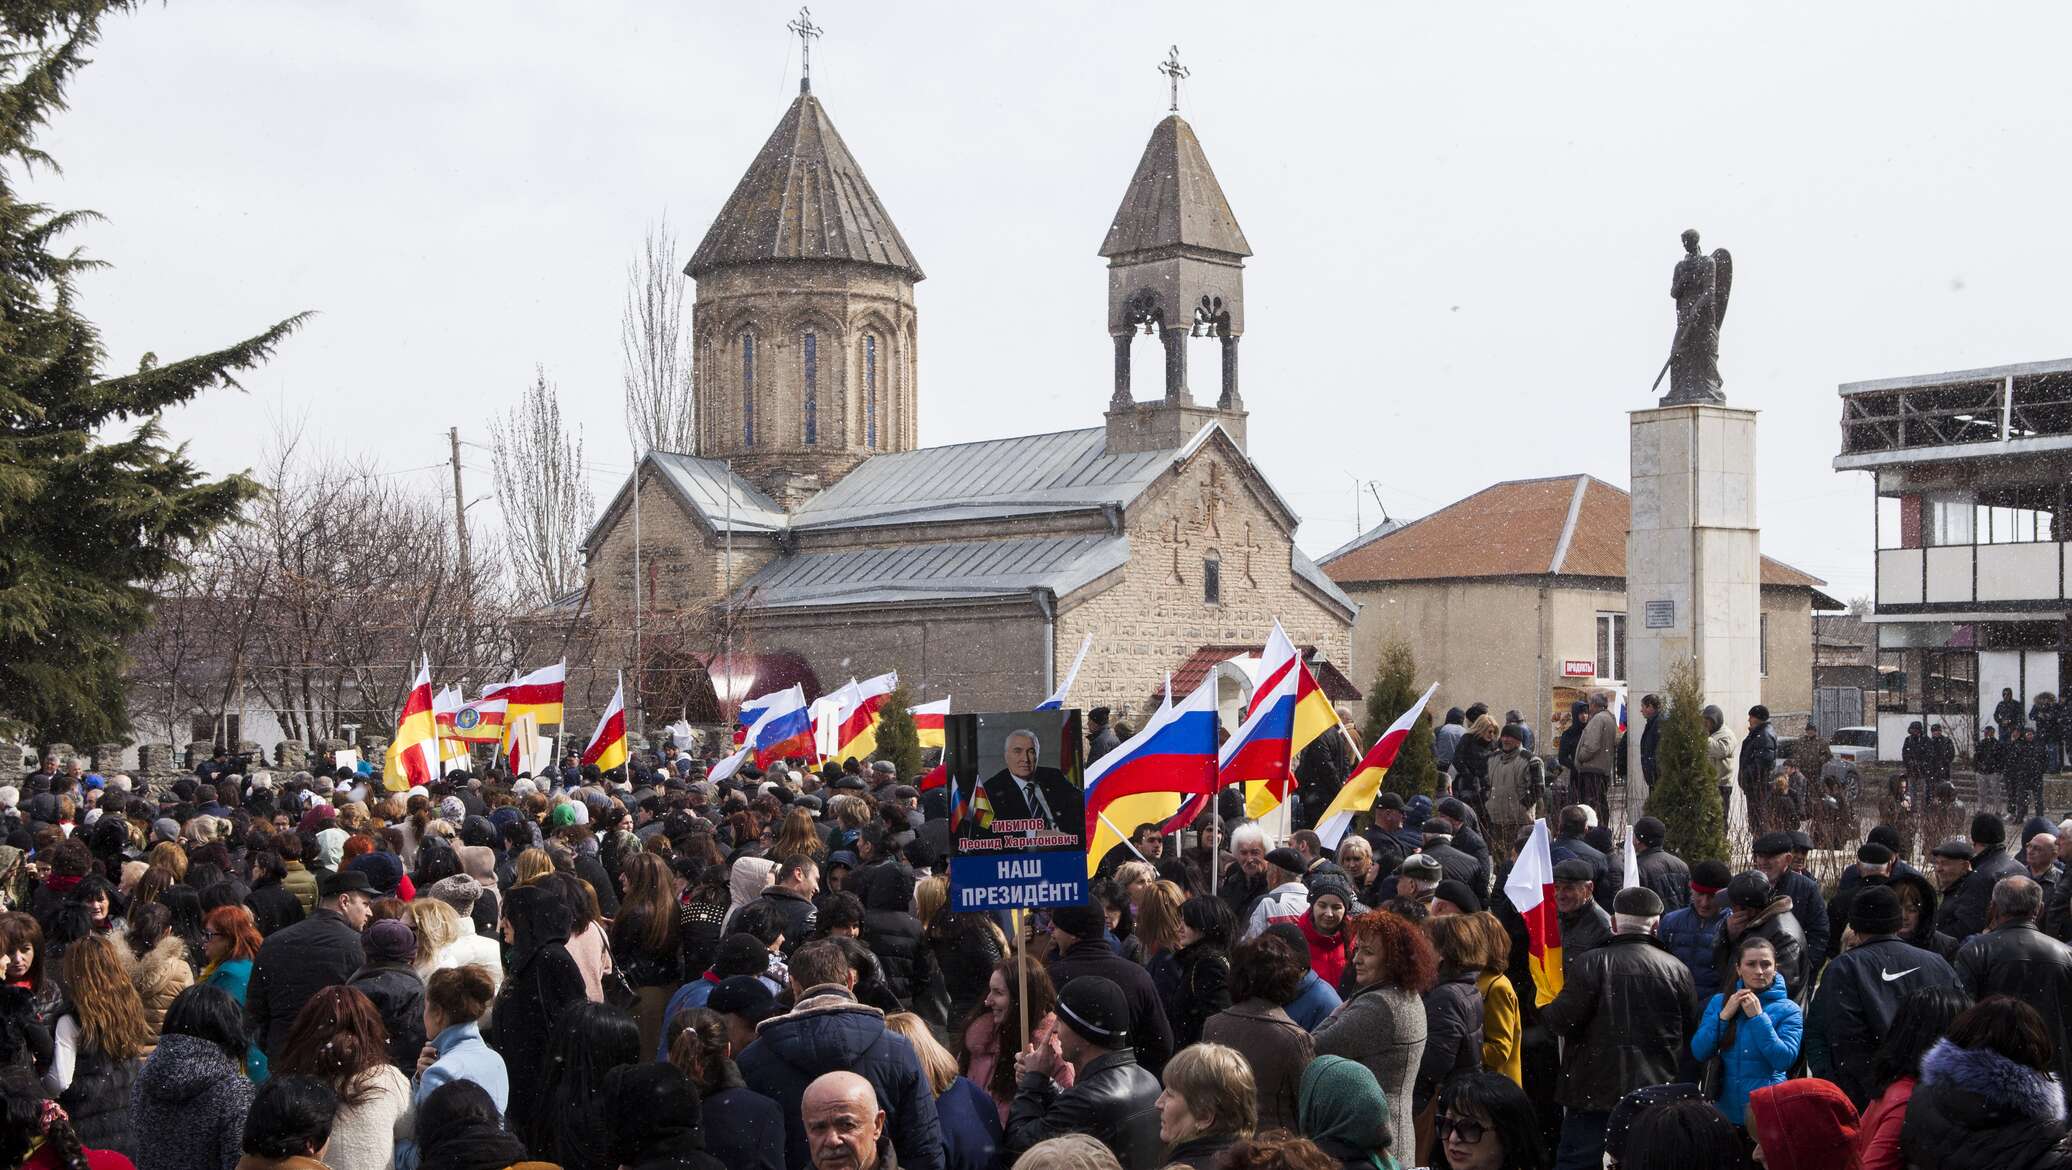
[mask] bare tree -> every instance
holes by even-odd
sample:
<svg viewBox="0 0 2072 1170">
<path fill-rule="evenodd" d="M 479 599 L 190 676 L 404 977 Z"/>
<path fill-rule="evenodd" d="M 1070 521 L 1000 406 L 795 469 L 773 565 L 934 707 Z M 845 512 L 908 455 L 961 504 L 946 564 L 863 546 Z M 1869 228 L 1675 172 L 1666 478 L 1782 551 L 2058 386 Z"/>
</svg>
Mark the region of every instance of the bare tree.
<svg viewBox="0 0 2072 1170">
<path fill-rule="evenodd" d="M 594 518 L 594 501 L 585 469 L 580 425 L 571 433 L 564 424 L 555 387 L 541 369 L 508 419 L 492 423 L 492 448 L 497 498 L 504 519 L 508 556 L 517 575 L 520 594 L 533 605 L 547 606 L 580 588 L 582 581 L 580 544 Z"/>
<path fill-rule="evenodd" d="M 687 281 L 677 256 L 676 239 L 665 217 L 647 230 L 641 249 L 628 268 L 626 301 L 622 317 L 622 368 L 626 426 L 636 462 L 652 449 L 688 453 L 695 450 L 696 422 L 691 376 L 691 343 L 683 312 Z"/>
</svg>

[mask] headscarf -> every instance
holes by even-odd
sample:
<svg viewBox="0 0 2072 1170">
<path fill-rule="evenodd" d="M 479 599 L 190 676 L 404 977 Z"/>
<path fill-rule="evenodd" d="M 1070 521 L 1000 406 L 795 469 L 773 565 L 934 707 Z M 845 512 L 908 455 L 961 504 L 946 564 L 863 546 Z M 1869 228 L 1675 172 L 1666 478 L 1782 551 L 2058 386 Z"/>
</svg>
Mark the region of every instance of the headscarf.
<svg viewBox="0 0 2072 1170">
<path fill-rule="evenodd" d="M 1327 1140 L 1361 1151 L 1383 1150 L 1391 1144 L 1386 1096 L 1373 1073 L 1366 1066 L 1345 1057 L 1319 1056 L 1305 1068 L 1300 1082 L 1299 1119 L 1301 1132 L 1320 1144 Z"/>
<path fill-rule="evenodd" d="M 730 901 L 722 934 L 730 927 L 733 917 L 739 910 L 760 897 L 763 891 L 773 884 L 780 864 L 770 859 L 754 857 L 741 857 L 734 862 L 730 872 L 729 885 Z"/>
<path fill-rule="evenodd" d="M 438 1087 L 418 1105 L 414 1125 L 420 1155 L 419 1170 L 502 1170 L 531 1157 L 523 1143 L 505 1130 L 493 1102 L 484 1088 L 469 1080 L 452 1080 Z"/>
<path fill-rule="evenodd" d="M 496 856 L 494 850 L 485 845 L 462 845 L 455 851 L 466 874 L 488 890 L 496 887 Z"/>
<path fill-rule="evenodd" d="M 512 889 L 504 902 L 504 915 L 512 923 L 514 938 L 510 970 L 514 974 L 529 966 L 539 953 L 551 946 L 565 945 L 572 931 L 574 917 L 558 882 L 543 882 Z"/>
<path fill-rule="evenodd" d="M 315 836 L 317 846 L 314 867 L 336 871 L 342 862 L 344 847 L 349 835 L 345 830 L 335 827 L 330 827 L 317 832 Z"/>
</svg>

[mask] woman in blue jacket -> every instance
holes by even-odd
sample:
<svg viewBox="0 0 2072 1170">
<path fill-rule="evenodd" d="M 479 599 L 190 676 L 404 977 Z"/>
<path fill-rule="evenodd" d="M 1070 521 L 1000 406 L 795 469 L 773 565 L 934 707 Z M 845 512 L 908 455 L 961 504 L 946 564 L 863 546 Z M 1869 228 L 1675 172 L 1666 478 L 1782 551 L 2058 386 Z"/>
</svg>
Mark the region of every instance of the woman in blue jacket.
<svg viewBox="0 0 2072 1170">
<path fill-rule="evenodd" d="M 1711 996 L 1692 1042 L 1692 1054 L 1701 1064 L 1719 1056 L 1724 1073 L 1716 1105 L 1736 1126 L 1744 1126 L 1748 1099 L 1751 1091 L 1784 1081 L 1800 1050 L 1803 1026 L 1801 1008 L 1787 996 L 1784 981 L 1777 975 L 1774 948 L 1769 940 L 1752 936 L 1744 938 L 1735 951 L 1736 990 Z"/>
</svg>

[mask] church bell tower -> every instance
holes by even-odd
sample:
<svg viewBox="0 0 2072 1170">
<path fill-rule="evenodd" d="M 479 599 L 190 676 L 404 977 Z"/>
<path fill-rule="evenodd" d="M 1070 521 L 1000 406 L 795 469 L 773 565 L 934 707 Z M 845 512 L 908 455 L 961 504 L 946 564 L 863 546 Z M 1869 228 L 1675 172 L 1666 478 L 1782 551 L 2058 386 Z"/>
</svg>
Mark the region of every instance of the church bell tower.
<svg viewBox="0 0 2072 1170">
<path fill-rule="evenodd" d="M 1177 112 L 1177 82 L 1187 74 L 1175 50 L 1161 67 L 1172 83 L 1172 111 L 1154 129 L 1099 253 L 1109 261 L 1108 324 L 1114 347 L 1114 385 L 1107 416 L 1107 449 L 1113 453 L 1179 447 L 1209 422 L 1218 422 L 1242 447 L 1247 416 L 1239 389 L 1238 343 L 1244 331 L 1242 261 L 1252 253 L 1192 128 Z M 1160 340 L 1163 358 L 1161 396 L 1139 402 L 1133 388 L 1132 343 L 1139 330 Z M 1220 368 L 1205 379 L 1190 374 L 1187 343 L 1191 337 L 1215 338 L 1219 344 Z M 1200 393 L 1214 405 L 1198 404 L 1194 380 L 1215 386 Z"/>
<path fill-rule="evenodd" d="M 796 506 L 873 454 L 911 450 L 917 445 L 914 287 L 925 275 L 810 86 L 810 43 L 821 31 L 803 11 L 790 27 L 803 41 L 801 90 L 707 232 L 684 271 L 696 282 L 693 329 L 698 456 L 724 459 L 784 507 Z"/>
</svg>

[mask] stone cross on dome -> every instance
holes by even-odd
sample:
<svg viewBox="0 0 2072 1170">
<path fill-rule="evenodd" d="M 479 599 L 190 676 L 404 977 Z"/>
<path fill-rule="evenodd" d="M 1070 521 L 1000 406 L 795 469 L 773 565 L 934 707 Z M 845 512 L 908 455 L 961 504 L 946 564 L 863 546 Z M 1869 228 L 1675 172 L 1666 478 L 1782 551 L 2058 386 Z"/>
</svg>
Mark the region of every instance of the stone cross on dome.
<svg viewBox="0 0 2072 1170">
<path fill-rule="evenodd" d="M 1190 76 L 1190 71 L 1179 62 L 1177 45 L 1169 46 L 1169 57 L 1158 66 L 1158 71 L 1168 77 L 1170 82 L 1170 112 L 1178 113 L 1178 85 L 1180 80 Z"/>
<path fill-rule="evenodd" d="M 798 36 L 801 42 L 802 75 L 800 85 L 801 94 L 810 92 L 810 48 L 813 39 L 823 35 L 824 30 L 811 21 L 809 8 L 802 6 L 796 19 L 786 25 L 787 29 Z"/>
</svg>

